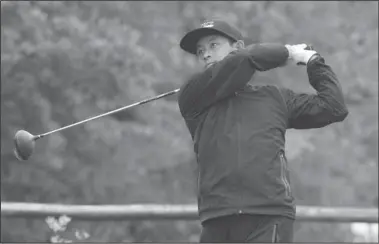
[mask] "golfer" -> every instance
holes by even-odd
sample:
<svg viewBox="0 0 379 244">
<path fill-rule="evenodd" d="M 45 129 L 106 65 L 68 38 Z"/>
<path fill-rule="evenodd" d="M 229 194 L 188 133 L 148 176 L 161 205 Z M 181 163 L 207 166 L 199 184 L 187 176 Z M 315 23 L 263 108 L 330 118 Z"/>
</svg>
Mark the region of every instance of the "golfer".
<svg viewBox="0 0 379 244">
<path fill-rule="evenodd" d="M 295 216 L 295 204 L 291 188 L 285 149 L 285 134 L 287 129 L 305 129 L 320 128 L 336 122 L 341 122 L 347 117 L 348 113 L 337 77 L 321 56 L 314 50 L 305 50 L 307 45 L 256 44 L 245 48 L 242 35 L 239 30 L 226 22 L 219 20 L 205 22 L 200 28 L 189 32 L 182 38 L 180 45 L 183 50 L 196 56 L 199 62 L 204 63 L 204 70 L 194 76 L 181 87 L 178 100 L 179 107 L 193 140 L 198 166 L 198 206 L 202 229 L 200 242 L 292 242 Z M 310 85 L 317 91 L 317 95 L 313 94 L 298 93 L 285 88 L 268 85 L 254 85 L 254 74 L 284 66 L 290 63 L 304 63 L 306 67 Z"/>
</svg>

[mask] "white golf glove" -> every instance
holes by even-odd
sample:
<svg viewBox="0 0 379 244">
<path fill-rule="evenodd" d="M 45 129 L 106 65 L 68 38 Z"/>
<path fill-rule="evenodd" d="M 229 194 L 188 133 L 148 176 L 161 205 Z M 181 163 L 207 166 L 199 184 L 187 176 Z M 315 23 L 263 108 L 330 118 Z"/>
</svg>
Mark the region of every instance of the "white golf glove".
<svg viewBox="0 0 379 244">
<path fill-rule="evenodd" d="M 313 55 L 317 54 L 317 52 L 313 50 L 305 50 L 306 47 L 307 49 L 307 44 L 299 44 L 295 45 L 286 45 L 284 46 L 288 49 L 289 55 L 289 60 L 291 60 L 296 64 L 304 64 L 304 65 L 308 64 L 309 61 Z"/>
</svg>

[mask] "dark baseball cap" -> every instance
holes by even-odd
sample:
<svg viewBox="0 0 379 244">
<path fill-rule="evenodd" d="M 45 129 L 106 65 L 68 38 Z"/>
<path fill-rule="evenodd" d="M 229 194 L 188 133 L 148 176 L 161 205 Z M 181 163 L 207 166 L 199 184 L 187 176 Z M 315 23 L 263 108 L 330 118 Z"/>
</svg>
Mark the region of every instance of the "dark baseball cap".
<svg viewBox="0 0 379 244">
<path fill-rule="evenodd" d="M 211 20 L 203 23 L 200 28 L 195 29 L 189 32 L 182 38 L 180 42 L 180 46 L 183 50 L 192 54 L 196 55 L 196 46 L 199 40 L 203 37 L 210 35 L 220 35 L 225 36 L 231 39 L 236 41 L 240 40 L 244 40 L 243 36 L 239 30 L 235 27 L 222 20 Z"/>
</svg>

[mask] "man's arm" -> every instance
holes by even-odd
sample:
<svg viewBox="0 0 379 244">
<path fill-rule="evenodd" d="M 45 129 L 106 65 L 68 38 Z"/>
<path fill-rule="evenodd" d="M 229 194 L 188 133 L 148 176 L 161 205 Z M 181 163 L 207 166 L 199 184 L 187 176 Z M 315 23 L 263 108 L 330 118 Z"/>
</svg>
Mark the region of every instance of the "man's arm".
<svg viewBox="0 0 379 244">
<path fill-rule="evenodd" d="M 200 114 L 210 106 L 215 103 L 232 95 L 238 90 L 244 87 L 251 79 L 256 70 L 260 71 L 264 71 L 279 67 L 286 63 L 289 54 L 287 49 L 284 45 L 274 44 L 255 44 L 241 51 L 233 52 L 221 61 L 207 69 L 203 72 L 192 77 L 181 89 L 178 100 L 181 113 L 186 117 L 195 117 Z"/>
<path fill-rule="evenodd" d="M 336 122 L 341 122 L 348 116 L 348 110 L 344 101 L 343 94 L 337 78 L 330 66 L 326 65 L 324 60 L 320 55 L 316 54 L 309 62 L 307 65 L 307 70 L 309 81 L 313 88 L 317 91 L 317 95 L 305 94 L 296 93 L 288 89 L 282 89 L 282 93 L 285 98 L 289 114 L 289 123 L 288 128 L 303 129 L 320 128 Z"/>
</svg>

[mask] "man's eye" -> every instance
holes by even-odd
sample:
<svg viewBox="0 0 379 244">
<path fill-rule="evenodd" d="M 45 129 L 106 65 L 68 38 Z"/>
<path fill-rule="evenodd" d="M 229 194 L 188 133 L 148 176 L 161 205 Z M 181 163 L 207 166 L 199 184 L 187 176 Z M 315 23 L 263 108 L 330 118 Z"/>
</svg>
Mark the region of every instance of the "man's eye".
<svg viewBox="0 0 379 244">
<path fill-rule="evenodd" d="M 218 44 L 216 43 L 211 43 L 211 48 L 215 48 Z"/>
<path fill-rule="evenodd" d="M 203 54 L 203 50 L 198 50 L 197 53 L 199 55 Z"/>
</svg>

